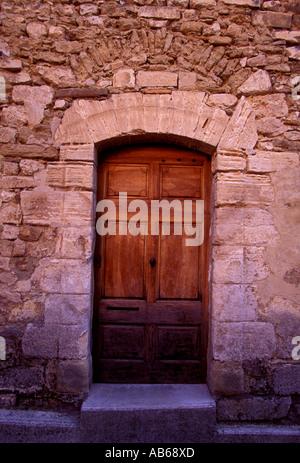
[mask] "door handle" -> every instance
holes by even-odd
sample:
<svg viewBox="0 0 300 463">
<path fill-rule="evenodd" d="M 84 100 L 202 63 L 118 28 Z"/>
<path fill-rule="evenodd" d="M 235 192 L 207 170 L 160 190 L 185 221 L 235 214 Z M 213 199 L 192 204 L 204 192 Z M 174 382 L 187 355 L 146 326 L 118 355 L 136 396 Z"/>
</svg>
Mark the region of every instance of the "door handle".
<svg viewBox="0 0 300 463">
<path fill-rule="evenodd" d="M 152 268 L 153 267 L 156 265 L 156 259 L 152 257 L 150 260 L 150 264 Z"/>
</svg>

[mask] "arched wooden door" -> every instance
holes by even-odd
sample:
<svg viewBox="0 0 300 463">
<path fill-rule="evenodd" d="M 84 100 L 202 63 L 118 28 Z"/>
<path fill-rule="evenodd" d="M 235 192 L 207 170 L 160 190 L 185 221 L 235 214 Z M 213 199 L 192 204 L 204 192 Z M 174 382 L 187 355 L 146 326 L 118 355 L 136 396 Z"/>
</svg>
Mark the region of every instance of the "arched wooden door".
<svg viewBox="0 0 300 463">
<path fill-rule="evenodd" d="M 105 154 L 99 164 L 97 202 L 109 199 L 114 203 L 116 211 L 116 234 L 97 235 L 95 254 L 95 303 L 93 353 L 95 382 L 142 383 L 197 383 L 205 381 L 207 340 L 208 260 L 210 193 L 210 163 L 207 157 L 191 150 L 162 146 L 148 145 L 117 148 Z M 172 202 L 175 198 L 184 211 L 185 200 L 192 200 L 192 206 L 204 199 L 204 242 L 197 246 L 186 246 L 187 235 L 183 226 L 182 234 L 175 234 L 175 215 L 171 213 L 170 234 L 161 233 L 164 219 L 161 215 L 157 234 L 153 234 L 150 225 L 152 200 Z M 139 225 L 144 232 L 134 235 L 128 232 L 127 225 L 136 212 L 134 200 L 142 200 L 148 209 L 148 227 L 146 232 L 145 210 Z M 126 192 L 128 208 L 127 215 L 120 211 L 120 192 Z M 97 213 L 97 220 L 103 214 Z M 193 208 L 193 221 L 196 216 Z"/>
</svg>

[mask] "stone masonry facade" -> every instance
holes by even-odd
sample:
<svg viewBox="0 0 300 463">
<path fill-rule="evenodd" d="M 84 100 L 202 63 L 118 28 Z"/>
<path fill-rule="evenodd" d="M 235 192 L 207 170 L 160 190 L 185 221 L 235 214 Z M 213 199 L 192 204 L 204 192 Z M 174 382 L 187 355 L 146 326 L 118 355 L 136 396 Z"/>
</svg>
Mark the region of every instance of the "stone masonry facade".
<svg viewBox="0 0 300 463">
<path fill-rule="evenodd" d="M 85 0 L 6 0 L 1 3 L 0 24 L 0 170 L 1 175 L 0 224 L 1 273 L 0 288 L 0 407 L 79 407 L 92 382 L 93 253 L 95 242 L 95 217 L 97 152 L 104 147 L 141 140 L 153 140 L 195 148 L 212 158 L 212 194 L 209 286 L 210 290 L 209 313 L 210 318 L 207 383 L 217 403 L 217 419 L 223 421 L 300 423 L 300 350 L 296 348 L 300 341 L 299 194 L 300 177 L 299 158 L 300 65 L 300 9 L 297 0 L 121 0 L 117 1 Z"/>
</svg>

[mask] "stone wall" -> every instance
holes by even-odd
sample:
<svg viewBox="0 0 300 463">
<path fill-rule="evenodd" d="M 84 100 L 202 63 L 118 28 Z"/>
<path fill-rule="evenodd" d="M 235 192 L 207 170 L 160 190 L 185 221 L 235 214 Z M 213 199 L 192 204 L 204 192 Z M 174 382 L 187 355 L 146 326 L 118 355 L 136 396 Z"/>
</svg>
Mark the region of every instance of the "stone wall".
<svg viewBox="0 0 300 463">
<path fill-rule="evenodd" d="M 94 221 L 96 161 L 95 148 L 144 134 L 155 134 L 165 141 L 194 147 L 212 156 L 212 203 L 210 291 L 210 324 L 208 362 L 208 383 L 216 399 L 219 420 L 299 420 L 300 363 L 292 357 L 293 339 L 300 334 L 299 289 L 299 101 L 295 90 L 299 75 L 300 14 L 297 1 L 217 0 L 30 1 L 4 1 L 1 6 L 0 75 L 5 85 L 0 86 L 1 240 L 1 279 L 0 336 L 6 340 L 6 357 L 0 361 L 0 406 L 79 404 L 91 381 L 92 260 L 95 235 Z"/>
</svg>

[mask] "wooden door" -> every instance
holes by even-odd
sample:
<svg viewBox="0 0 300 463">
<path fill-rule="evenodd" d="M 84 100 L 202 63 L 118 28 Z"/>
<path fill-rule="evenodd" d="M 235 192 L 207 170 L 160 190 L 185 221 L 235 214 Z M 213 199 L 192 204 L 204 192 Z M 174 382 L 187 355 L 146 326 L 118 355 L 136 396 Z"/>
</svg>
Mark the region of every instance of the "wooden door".
<svg viewBox="0 0 300 463">
<path fill-rule="evenodd" d="M 210 164 L 206 156 L 194 151 L 162 146 L 135 146 L 115 149 L 107 154 L 99 165 L 98 186 L 98 201 L 109 199 L 114 203 L 116 212 L 116 234 L 97 235 L 95 255 L 94 373 L 96 382 L 140 383 L 197 383 L 205 381 L 207 343 L 208 257 L 210 197 Z M 169 203 L 174 200 L 183 213 L 185 201 L 191 199 L 194 206 L 197 200 L 204 200 L 204 242 L 198 246 L 186 246 L 188 237 L 183 226 L 182 234 L 178 234 L 178 218 L 170 208 L 170 232 L 162 227 L 168 226 L 161 213 L 155 235 L 151 226 L 152 203 L 166 199 Z M 138 211 L 140 220 L 136 225 L 140 230 L 139 234 L 128 233 L 127 226 Z M 127 193 L 127 215 L 121 212 L 120 192 Z M 143 200 L 144 209 L 135 209 L 135 200 Z M 195 221 L 195 210 L 191 219 Z M 98 213 L 97 220 L 102 214 Z"/>
</svg>

